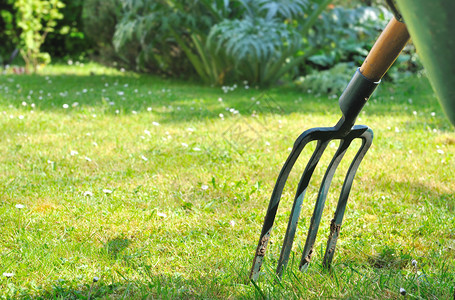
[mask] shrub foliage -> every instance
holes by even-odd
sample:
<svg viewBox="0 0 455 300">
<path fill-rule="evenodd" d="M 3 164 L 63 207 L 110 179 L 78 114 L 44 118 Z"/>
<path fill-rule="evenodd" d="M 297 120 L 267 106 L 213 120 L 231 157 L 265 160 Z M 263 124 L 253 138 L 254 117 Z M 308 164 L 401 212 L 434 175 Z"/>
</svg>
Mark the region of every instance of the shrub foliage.
<svg viewBox="0 0 455 300">
<path fill-rule="evenodd" d="M 82 11 L 82 16 L 83 30 L 88 39 L 95 44 L 96 49 L 99 53 L 99 57 L 102 57 L 104 62 L 115 60 L 116 56 L 112 41 L 115 32 L 115 28 L 121 16 L 121 0 L 115 0 L 105 1 L 101 0 L 84 0 Z"/>
<path fill-rule="evenodd" d="M 243 80 L 262 85 L 272 83 L 283 74 L 290 70 L 290 66 L 296 66 L 302 59 L 294 60 L 303 37 L 329 2 L 328 0 L 313 1 L 303 0 L 294 1 L 286 0 L 271 1 L 267 0 L 218 0 L 214 1 L 202 0 L 187 1 L 183 0 L 162 1 L 128 0 L 123 3 L 121 20 L 117 25 L 113 39 L 116 50 L 123 59 L 131 63 L 129 52 L 133 46 L 136 52 L 134 65 L 135 69 L 149 69 L 176 74 L 191 69 L 204 81 L 213 84 L 221 84 L 228 80 Z"/>
<path fill-rule="evenodd" d="M 187 78 L 196 77 L 209 84 L 223 84 L 231 81 L 247 81 L 251 85 L 270 85 L 285 77 L 293 80 L 317 71 L 329 69 L 341 63 L 352 62 L 359 64 L 391 15 L 384 8 L 352 5 L 348 8 L 332 5 L 330 0 L 113 0 L 59 0 L 45 1 L 7 0 L 6 5 L 0 5 L 2 20 L 0 37 L 7 37 L 0 54 L 4 57 L 20 44 L 26 65 L 35 65 L 49 60 L 49 55 L 35 49 L 42 49 L 60 57 L 77 55 L 89 52 L 90 45 L 94 45 L 96 54 L 105 62 L 115 62 L 134 70 Z M 14 6 L 18 13 L 10 12 Z M 46 35 L 49 39 L 43 45 Z"/>
<path fill-rule="evenodd" d="M 57 20 L 64 18 L 60 11 L 64 6 L 63 2 L 56 0 L 50 0 L 46 1 L 40 0 L 16 0 L 14 3 L 14 7 L 16 11 L 15 19 L 17 26 L 20 30 L 19 37 L 19 46 L 21 55 L 25 62 L 25 69 L 28 73 L 31 69 L 35 72 L 40 64 L 45 64 L 50 62 L 50 57 L 49 53 L 41 51 L 41 47 L 49 33 L 53 31 Z"/>
<path fill-rule="evenodd" d="M 340 63 L 349 62 L 360 63 L 377 35 L 391 16 L 383 7 L 357 7 L 349 9 L 331 5 L 330 9 L 326 9 L 330 1 L 326 0 L 220 0 L 213 1 L 203 0 L 170 0 L 164 1 L 124 0 L 113 38 L 113 43 L 116 52 L 123 62 L 137 70 L 164 73 L 172 75 L 195 74 L 205 82 L 213 84 L 222 84 L 228 81 L 247 80 L 250 84 L 265 85 L 272 84 L 286 75 L 292 79 L 316 69 L 328 69 Z M 102 3 L 100 0 L 89 1 Z"/>
</svg>

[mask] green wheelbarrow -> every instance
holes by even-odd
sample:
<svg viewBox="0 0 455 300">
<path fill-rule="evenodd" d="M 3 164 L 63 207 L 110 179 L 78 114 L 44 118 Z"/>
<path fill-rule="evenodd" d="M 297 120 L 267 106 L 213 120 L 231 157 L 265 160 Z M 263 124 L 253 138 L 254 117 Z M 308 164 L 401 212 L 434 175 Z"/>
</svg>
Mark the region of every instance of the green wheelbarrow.
<svg viewBox="0 0 455 300">
<path fill-rule="evenodd" d="M 451 0 L 397 0 L 395 1 L 407 27 L 417 51 L 426 71 L 432 86 L 449 120 L 455 125 L 455 23 L 452 19 L 455 12 L 455 1 Z"/>
<path fill-rule="evenodd" d="M 316 149 L 309 160 L 301 177 L 294 200 L 276 272 L 280 278 L 288 262 L 299 219 L 301 208 L 310 179 L 324 151 L 332 140 L 339 140 L 340 144 L 328 167 L 320 187 L 301 259 L 299 268 L 303 271 L 307 268 L 310 262 L 327 194 L 334 174 L 340 162 L 353 140 L 360 139 L 362 143 L 356 154 L 346 175 L 334 216 L 331 222 L 330 232 L 324 257 L 323 265 L 329 268 L 333 258 L 348 198 L 355 174 L 373 139 L 373 132 L 369 127 L 362 125 L 355 125 L 355 120 L 385 73 L 393 63 L 411 36 L 422 59 L 423 64 L 427 71 L 431 83 L 448 118 L 455 126 L 455 38 L 455 26 L 450 21 L 450 17 L 455 11 L 455 0 L 398 0 L 398 9 L 392 1 L 388 1 L 396 16 L 391 20 L 378 39 L 362 65 L 355 73 L 339 100 L 342 117 L 335 126 L 314 128 L 305 131 L 295 141 L 294 146 L 279 175 L 272 193 L 251 269 L 250 279 L 254 281 L 258 279 L 282 194 L 288 176 L 304 148 L 309 142 L 317 141 Z"/>
</svg>

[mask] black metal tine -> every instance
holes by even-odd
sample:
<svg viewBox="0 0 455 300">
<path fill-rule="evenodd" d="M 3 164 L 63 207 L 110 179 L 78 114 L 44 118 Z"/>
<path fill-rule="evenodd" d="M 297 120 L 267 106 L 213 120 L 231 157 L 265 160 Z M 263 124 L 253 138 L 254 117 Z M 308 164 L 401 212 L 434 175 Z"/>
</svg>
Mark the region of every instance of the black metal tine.
<svg viewBox="0 0 455 300">
<path fill-rule="evenodd" d="M 331 161 L 325 174 L 319 191 L 314 210 L 313 214 L 311 218 L 310 225 L 299 268 L 302 272 L 306 269 L 310 261 L 319 226 L 321 220 L 322 214 L 324 208 L 325 202 L 334 174 L 346 151 L 351 143 L 352 139 L 346 137 L 346 139 L 342 139 L 338 148 L 334 156 Z"/>
<path fill-rule="evenodd" d="M 358 168 L 365 155 L 370 147 L 372 143 L 373 137 L 373 131 L 369 129 L 364 132 L 360 138 L 362 139 L 362 144 L 357 153 L 350 166 L 346 175 L 344 183 L 341 191 L 339 200 L 330 227 L 330 234 L 327 243 L 327 245 L 323 261 L 323 266 L 329 269 L 335 252 L 336 245 L 340 230 L 348 199 L 355 175 Z"/>
<path fill-rule="evenodd" d="M 334 128 L 314 128 L 306 131 L 299 136 L 295 142 L 293 148 L 281 170 L 276 182 L 269 204 L 262 228 L 261 234 L 256 251 L 250 275 L 250 279 L 255 281 L 258 279 L 259 273 L 270 237 L 271 232 L 283 190 L 289 174 L 301 152 L 308 143 L 318 138 L 315 134 L 322 130 L 323 131 L 330 131 Z"/>
<path fill-rule="evenodd" d="M 278 176 L 268 207 L 252 266 L 250 275 L 250 279 L 254 281 L 258 279 L 261 268 L 271 233 L 283 190 L 291 170 L 302 151 L 307 144 L 312 141 L 319 141 L 315 151 L 306 168 L 308 174 L 303 177 L 311 177 L 313 172 L 329 141 L 333 139 L 338 139 L 342 140 L 335 156 L 332 161 L 326 174 L 318 196 L 318 201 L 323 200 L 325 203 L 325 199 L 332 176 L 350 143 L 353 139 L 361 136 L 369 127 L 363 126 L 354 126 L 346 135 L 335 127 L 314 128 L 308 130 L 301 134 L 295 142 L 292 150 Z M 288 229 L 285 239 L 287 244 L 292 248 L 293 236 L 296 232 L 293 228 L 293 218 L 298 219 L 300 212 L 304 194 L 305 187 L 308 184 L 304 182 L 310 178 L 301 180 L 295 200 L 293 212 L 291 214 L 291 227 L 288 223 Z M 283 262 L 287 263 L 289 256 L 285 254 L 290 250 L 285 250 L 283 255 L 283 248 L 280 257 L 280 265 L 284 266 Z M 321 197 L 322 186 L 327 186 L 327 191 L 325 191 L 325 196 Z M 282 272 L 283 267 L 279 267 L 277 271 Z M 314 245 L 315 236 L 312 242 Z M 320 217 L 317 225 L 319 226 Z M 313 215 L 312 220 L 313 221 L 315 215 Z M 315 233 L 317 235 L 317 227 Z"/>
<path fill-rule="evenodd" d="M 330 140 L 323 141 L 319 140 L 311 158 L 310 159 L 307 164 L 299 182 L 294 200 L 283 244 L 276 272 L 279 277 L 281 277 L 282 273 L 288 262 L 294 239 L 301 210 L 301 208 L 306 191 L 313 173 L 323 153 L 329 144 Z"/>
</svg>

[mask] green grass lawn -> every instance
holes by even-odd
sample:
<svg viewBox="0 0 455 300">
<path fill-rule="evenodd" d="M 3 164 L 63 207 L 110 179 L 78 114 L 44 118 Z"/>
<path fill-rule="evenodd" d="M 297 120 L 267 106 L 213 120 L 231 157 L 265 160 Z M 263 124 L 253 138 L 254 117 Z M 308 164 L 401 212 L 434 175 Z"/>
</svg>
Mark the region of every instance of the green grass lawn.
<svg viewBox="0 0 455 300">
<path fill-rule="evenodd" d="M 384 82 L 364 109 L 357 123 L 369 125 L 375 131 L 375 140 L 358 171 L 350 197 L 331 273 L 322 268 L 322 252 L 328 236 L 330 222 L 345 173 L 355 150 L 349 152 L 338 170 L 329 193 L 311 265 L 306 273 L 298 272 L 298 265 L 318 188 L 328 162 L 337 147 L 335 142 L 330 145 L 314 175 L 304 203 L 291 261 L 281 282 L 275 280 L 274 272 L 298 179 L 314 147 L 305 149 L 285 189 L 261 276 L 256 286 L 249 282 L 248 277 L 266 209 L 275 181 L 295 139 L 306 129 L 321 126 L 333 126 L 341 116 L 335 96 L 309 94 L 288 86 L 262 91 L 239 82 L 236 87 L 208 87 L 192 83 L 117 71 L 90 64 L 83 66 L 51 66 L 41 75 L 0 75 L 0 254 L 0 293 L 3 298 L 102 298 L 221 298 L 398 298 L 403 287 L 411 298 L 448 299 L 453 298 L 455 279 L 455 132 L 442 112 L 426 78 L 411 77 L 395 84 Z"/>
</svg>

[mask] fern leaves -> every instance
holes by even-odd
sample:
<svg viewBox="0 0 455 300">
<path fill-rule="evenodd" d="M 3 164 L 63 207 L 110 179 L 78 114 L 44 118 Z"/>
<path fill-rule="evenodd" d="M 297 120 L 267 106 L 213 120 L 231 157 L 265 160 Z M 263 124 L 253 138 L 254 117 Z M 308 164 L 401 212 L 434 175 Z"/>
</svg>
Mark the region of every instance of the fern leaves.
<svg viewBox="0 0 455 300">
<path fill-rule="evenodd" d="M 250 18 L 240 20 L 225 20 L 212 28 L 208 38 L 209 45 L 216 45 L 216 51 L 219 52 L 222 48 L 229 57 L 234 58 L 237 65 L 243 62 L 248 61 L 261 62 L 266 63 L 268 60 L 276 58 L 287 52 L 291 49 L 297 49 L 301 39 L 297 32 L 289 28 L 286 24 L 276 21 L 271 21 L 261 18 L 254 19 Z"/>
<path fill-rule="evenodd" d="M 228 71 L 233 75 L 228 78 L 245 79 L 252 83 L 266 85 L 276 81 L 282 70 L 289 70 L 292 63 L 298 64 L 301 60 L 293 60 L 303 39 L 298 28 L 306 24 L 306 16 L 311 6 L 310 0 L 154 0 L 123 0 L 123 17 L 116 28 L 113 42 L 116 50 L 128 49 L 133 43 L 139 48 L 138 63 L 156 60 L 155 65 L 166 67 L 173 62 L 166 51 L 182 53 L 199 77 L 207 82 L 221 84 Z"/>
</svg>

